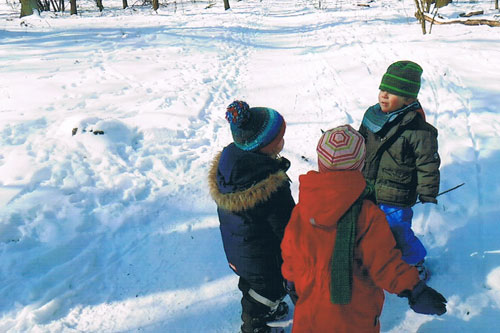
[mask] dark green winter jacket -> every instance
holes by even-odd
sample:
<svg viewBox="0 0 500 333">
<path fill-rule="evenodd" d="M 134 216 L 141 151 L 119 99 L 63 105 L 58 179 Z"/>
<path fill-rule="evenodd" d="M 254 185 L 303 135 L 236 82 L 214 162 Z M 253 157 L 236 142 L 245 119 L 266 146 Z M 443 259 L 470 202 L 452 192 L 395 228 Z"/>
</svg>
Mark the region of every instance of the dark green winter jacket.
<svg viewBox="0 0 500 333">
<path fill-rule="evenodd" d="M 403 207 L 409 207 L 415 204 L 418 195 L 422 202 L 430 202 L 437 203 L 436 198 L 439 191 L 440 175 L 439 171 L 440 159 L 438 152 L 437 130 L 425 121 L 425 116 L 419 103 L 415 102 L 415 106 L 409 108 L 395 117 L 375 133 L 369 130 L 370 123 L 367 119 L 367 113 L 381 110 L 378 104 L 371 107 L 366 112 L 359 132 L 364 136 L 366 145 L 366 160 L 363 172 L 365 178 L 375 186 L 377 202 Z"/>
</svg>

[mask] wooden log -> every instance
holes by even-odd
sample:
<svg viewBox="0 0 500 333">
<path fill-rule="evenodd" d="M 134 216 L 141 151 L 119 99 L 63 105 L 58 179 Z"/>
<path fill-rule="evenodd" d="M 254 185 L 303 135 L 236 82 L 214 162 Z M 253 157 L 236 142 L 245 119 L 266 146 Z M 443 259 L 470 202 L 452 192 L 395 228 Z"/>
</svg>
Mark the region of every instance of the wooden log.
<svg viewBox="0 0 500 333">
<path fill-rule="evenodd" d="M 467 13 L 460 13 L 459 16 L 462 17 L 470 17 L 476 15 L 480 15 L 484 14 L 484 11 L 482 10 L 478 10 L 480 11 L 476 11 Z"/>
<path fill-rule="evenodd" d="M 474 26 L 477 25 L 487 25 L 491 27 L 496 27 L 500 26 L 500 21 L 491 20 L 485 19 L 478 19 L 456 20 L 439 20 L 432 17 L 424 13 L 424 19 L 429 22 L 433 24 L 440 24 L 438 25 L 447 24 L 461 24 Z"/>
</svg>

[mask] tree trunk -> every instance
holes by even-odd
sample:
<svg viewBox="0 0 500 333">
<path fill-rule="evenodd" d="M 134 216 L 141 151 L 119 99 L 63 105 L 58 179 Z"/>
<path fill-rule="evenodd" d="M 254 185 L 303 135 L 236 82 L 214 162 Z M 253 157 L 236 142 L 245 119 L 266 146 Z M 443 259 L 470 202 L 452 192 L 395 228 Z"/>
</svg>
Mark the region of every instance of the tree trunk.
<svg viewBox="0 0 500 333">
<path fill-rule="evenodd" d="M 157 0 L 153 0 L 153 8 L 156 12 L 158 10 L 159 6 L 159 1 Z"/>
<path fill-rule="evenodd" d="M 72 15 L 76 15 L 77 13 L 76 0 L 70 0 L 70 14 Z"/>
<path fill-rule="evenodd" d="M 224 9 L 226 10 L 230 9 L 229 0 L 224 0 Z"/>
<path fill-rule="evenodd" d="M 122 0 L 123 8 L 124 9 L 128 7 L 128 3 L 127 0 Z"/>
<path fill-rule="evenodd" d="M 423 34 L 425 35 L 426 33 L 426 22 L 424 17 L 424 13 L 423 13 L 420 5 L 419 0 L 415 0 L 416 7 L 417 11 L 416 10 L 415 16 L 421 24 Z M 423 7 L 423 2 L 422 5 Z"/>
<path fill-rule="evenodd" d="M 499 9 L 498 0 L 495 0 L 495 9 Z"/>
<path fill-rule="evenodd" d="M 53 8 L 55 12 L 58 11 L 60 11 L 59 4 L 53 0 L 50 0 L 50 4 L 51 3 Z"/>
<path fill-rule="evenodd" d="M 96 0 L 97 7 L 98 7 L 100 12 L 102 12 L 104 7 L 103 8 L 102 0 Z"/>
<path fill-rule="evenodd" d="M 33 14 L 33 10 L 39 10 L 37 2 L 34 0 L 21 0 L 21 10 L 20 17 L 28 16 Z"/>
<path fill-rule="evenodd" d="M 424 5 L 424 2 L 422 5 L 422 11 L 426 13 L 429 13 L 430 11 L 431 4 L 435 1 L 430 0 L 426 0 Z"/>
</svg>

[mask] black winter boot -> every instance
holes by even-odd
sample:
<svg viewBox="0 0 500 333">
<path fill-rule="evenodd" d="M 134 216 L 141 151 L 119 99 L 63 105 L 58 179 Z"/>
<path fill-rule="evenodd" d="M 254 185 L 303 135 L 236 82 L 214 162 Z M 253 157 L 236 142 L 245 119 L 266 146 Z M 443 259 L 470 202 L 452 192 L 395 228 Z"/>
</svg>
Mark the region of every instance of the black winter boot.
<svg viewBox="0 0 500 333">
<path fill-rule="evenodd" d="M 271 311 L 264 315 L 264 319 L 265 323 L 275 321 L 282 319 L 286 317 L 289 311 L 289 307 L 288 307 L 287 303 L 282 301 L 274 311 L 272 309 Z"/>
<path fill-rule="evenodd" d="M 266 322 L 265 322 L 263 317 L 253 317 L 246 313 L 243 313 L 241 317 L 242 317 L 243 324 L 241 326 L 241 332 L 244 333 L 269 333 L 271 332 L 270 327 L 266 325 Z"/>
<path fill-rule="evenodd" d="M 285 332 L 283 328 L 281 327 L 271 327 L 266 325 L 262 327 L 254 328 L 249 330 L 243 326 L 245 326 L 244 323 L 241 327 L 241 333 L 283 333 Z"/>
<path fill-rule="evenodd" d="M 278 320 L 284 318 L 288 313 L 288 306 L 285 302 L 281 302 L 277 309 L 264 315 L 256 317 L 253 317 L 245 313 L 242 314 L 243 323 L 241 327 L 241 333 L 283 333 L 284 329 L 280 327 L 271 327 L 267 325 L 267 322 Z"/>
</svg>

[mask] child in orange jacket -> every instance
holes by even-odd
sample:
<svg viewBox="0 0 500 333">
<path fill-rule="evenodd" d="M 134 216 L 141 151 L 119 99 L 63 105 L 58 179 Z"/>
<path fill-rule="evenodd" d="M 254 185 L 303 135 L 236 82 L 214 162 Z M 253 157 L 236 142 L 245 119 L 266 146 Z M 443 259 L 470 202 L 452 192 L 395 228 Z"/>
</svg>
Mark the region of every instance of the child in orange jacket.
<svg viewBox="0 0 500 333">
<path fill-rule="evenodd" d="M 298 296 L 293 321 L 293 332 L 380 332 L 379 320 L 384 302 L 384 290 L 408 298 L 410 306 L 415 312 L 441 315 L 446 312 L 445 298 L 418 278 L 418 270 L 401 260 L 401 252 L 395 248 L 395 241 L 383 212 L 368 198 L 370 194 L 361 171 L 365 157 L 364 138 L 348 124 L 326 131 L 319 141 L 317 148 L 319 172 L 311 171 L 299 177 L 299 201 L 293 211 L 281 245 L 283 259 L 282 272 L 286 279 L 293 282 Z"/>
</svg>

